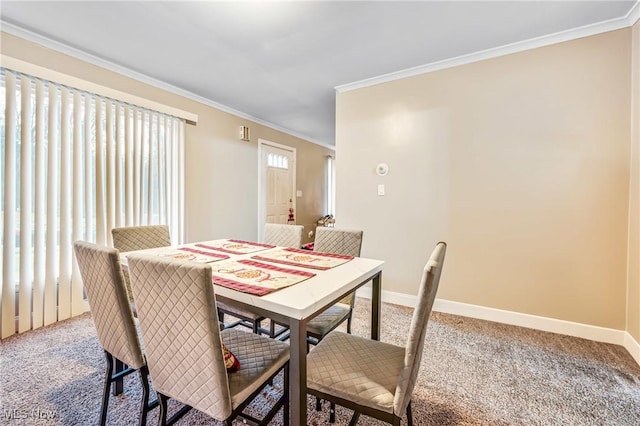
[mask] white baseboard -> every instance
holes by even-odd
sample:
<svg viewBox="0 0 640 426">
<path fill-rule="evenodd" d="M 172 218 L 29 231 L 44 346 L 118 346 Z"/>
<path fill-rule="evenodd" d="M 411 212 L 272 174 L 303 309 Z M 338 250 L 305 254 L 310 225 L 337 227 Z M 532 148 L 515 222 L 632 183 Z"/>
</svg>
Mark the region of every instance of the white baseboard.
<svg viewBox="0 0 640 426">
<path fill-rule="evenodd" d="M 640 366 L 640 343 L 633 338 L 628 332 L 624 332 L 624 340 L 623 345 Z"/>
<path fill-rule="evenodd" d="M 382 301 L 387 303 L 414 308 L 415 308 L 417 301 L 417 297 L 413 295 L 410 295 L 402 293 L 387 291 L 382 291 Z M 371 299 L 372 295 L 372 290 L 370 284 L 368 284 L 356 290 L 356 296 Z"/>
<path fill-rule="evenodd" d="M 441 299 L 436 299 L 433 310 L 440 312 L 496 322 L 582 338 L 595 341 L 620 345 L 627 349 L 636 362 L 640 365 L 640 346 L 628 332 L 624 331 L 562 320 L 469 304 Z M 416 296 L 390 291 L 382 291 L 382 302 L 415 308 L 417 301 Z M 357 290 L 357 296 L 371 299 L 371 289 L 368 285 Z"/>
</svg>

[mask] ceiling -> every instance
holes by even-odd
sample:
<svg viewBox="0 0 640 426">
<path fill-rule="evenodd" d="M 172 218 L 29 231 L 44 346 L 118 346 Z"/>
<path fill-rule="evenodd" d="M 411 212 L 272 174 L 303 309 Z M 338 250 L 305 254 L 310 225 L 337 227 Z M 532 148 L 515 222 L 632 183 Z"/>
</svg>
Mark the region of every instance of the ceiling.
<svg viewBox="0 0 640 426">
<path fill-rule="evenodd" d="M 636 0 L 622 1 L 401 1 L 305 1 L 259 1 L 207 2 L 121 1 L 113 2 L 1 1 L 2 30 L 63 44 L 76 54 L 89 54 L 118 68 L 141 74 L 192 94 L 196 98 L 309 140 L 328 145 L 335 144 L 335 87 L 400 71 L 607 21 L 624 19 L 634 7 Z"/>
</svg>

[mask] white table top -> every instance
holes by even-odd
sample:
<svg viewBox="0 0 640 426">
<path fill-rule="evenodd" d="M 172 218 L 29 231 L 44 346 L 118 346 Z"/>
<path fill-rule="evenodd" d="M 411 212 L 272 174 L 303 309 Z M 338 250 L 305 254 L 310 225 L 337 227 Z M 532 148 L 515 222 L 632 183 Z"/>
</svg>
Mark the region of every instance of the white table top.
<svg viewBox="0 0 640 426">
<path fill-rule="evenodd" d="M 360 285 L 367 278 L 381 271 L 384 261 L 357 257 L 341 265 L 327 270 L 311 270 L 306 268 L 287 265 L 287 269 L 297 269 L 316 273 L 314 277 L 263 296 L 257 296 L 214 284 L 214 289 L 216 294 L 245 304 L 254 306 L 292 318 L 300 320 L 310 316 L 337 298 Z M 249 259 L 255 255 L 262 255 L 271 250 L 279 250 L 281 246 L 273 249 L 269 249 L 242 255 L 227 254 L 231 260 Z M 195 247 L 195 244 L 209 244 L 214 241 L 207 241 L 181 245 L 180 247 Z M 158 249 L 150 249 L 138 252 L 141 253 L 147 252 L 151 254 L 158 251 Z M 128 253 L 121 253 L 124 264 Z M 264 263 L 270 262 L 260 261 Z"/>
</svg>

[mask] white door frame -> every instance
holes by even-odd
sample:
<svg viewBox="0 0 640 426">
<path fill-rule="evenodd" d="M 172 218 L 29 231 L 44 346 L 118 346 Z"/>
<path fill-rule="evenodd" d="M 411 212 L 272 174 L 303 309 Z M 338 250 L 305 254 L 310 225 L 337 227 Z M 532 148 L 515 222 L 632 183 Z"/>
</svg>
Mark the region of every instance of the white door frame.
<svg viewBox="0 0 640 426">
<path fill-rule="evenodd" d="M 263 241 L 266 206 L 264 191 L 266 183 L 266 168 L 263 162 L 263 151 L 265 146 L 271 147 L 287 151 L 292 153 L 294 160 L 294 166 L 292 171 L 293 175 L 293 182 L 291 198 L 294 212 L 297 216 L 296 203 L 296 180 L 297 158 L 296 148 L 280 144 L 264 139 L 258 138 L 258 212 L 257 216 L 258 226 L 258 232 L 257 241 L 261 242 Z"/>
</svg>

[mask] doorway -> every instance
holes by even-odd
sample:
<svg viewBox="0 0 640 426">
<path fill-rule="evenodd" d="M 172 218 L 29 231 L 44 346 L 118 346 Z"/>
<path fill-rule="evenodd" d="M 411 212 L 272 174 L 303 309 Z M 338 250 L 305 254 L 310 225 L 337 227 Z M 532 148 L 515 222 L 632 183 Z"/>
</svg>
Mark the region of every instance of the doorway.
<svg viewBox="0 0 640 426">
<path fill-rule="evenodd" d="M 296 149 L 265 140 L 259 138 L 258 143 L 259 162 L 258 167 L 258 193 L 259 197 L 258 204 L 258 241 L 263 241 L 264 223 L 277 223 L 282 224 L 291 223 L 295 224 L 296 210 Z M 293 209 L 293 222 L 291 218 L 289 209 Z"/>
</svg>

